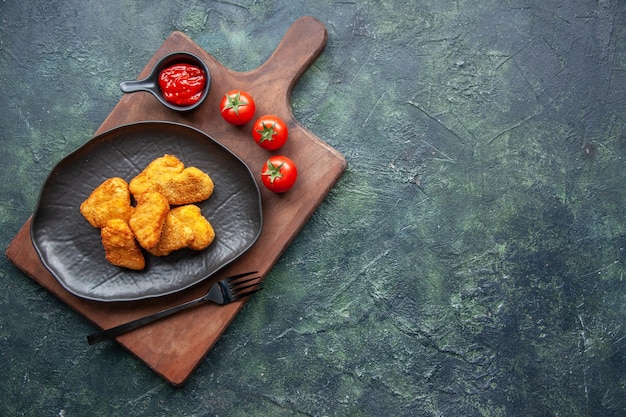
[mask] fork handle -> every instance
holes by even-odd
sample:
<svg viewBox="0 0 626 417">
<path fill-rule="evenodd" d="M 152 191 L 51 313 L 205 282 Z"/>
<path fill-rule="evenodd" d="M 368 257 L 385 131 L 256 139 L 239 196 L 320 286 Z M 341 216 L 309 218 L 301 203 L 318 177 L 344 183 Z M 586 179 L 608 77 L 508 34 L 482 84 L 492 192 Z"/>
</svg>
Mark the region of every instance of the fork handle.
<svg viewBox="0 0 626 417">
<path fill-rule="evenodd" d="M 91 345 L 98 343 L 104 340 L 114 338 L 135 329 L 176 313 L 180 311 L 201 303 L 207 301 L 206 297 L 201 297 L 182 304 L 166 309 L 151 315 L 128 322 L 109 329 L 98 332 L 87 336 L 87 342 Z"/>
</svg>

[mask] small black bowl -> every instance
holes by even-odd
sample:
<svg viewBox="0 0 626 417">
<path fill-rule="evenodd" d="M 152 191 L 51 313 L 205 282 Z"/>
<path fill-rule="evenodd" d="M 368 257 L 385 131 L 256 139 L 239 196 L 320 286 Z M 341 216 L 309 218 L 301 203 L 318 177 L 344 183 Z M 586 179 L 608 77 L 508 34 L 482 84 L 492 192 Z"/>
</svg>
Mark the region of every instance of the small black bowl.
<svg viewBox="0 0 626 417">
<path fill-rule="evenodd" d="M 126 81 L 120 82 L 120 88 L 123 93 L 131 93 L 141 91 L 151 92 L 164 106 L 176 111 L 189 111 L 198 107 L 205 99 L 208 94 L 210 86 L 210 74 L 207 66 L 199 57 L 187 52 L 176 52 L 165 56 L 158 61 L 153 68 L 152 72 L 145 78 L 141 80 Z M 167 101 L 163 95 L 158 82 L 161 71 L 175 64 L 179 64 L 184 63 L 198 66 L 204 70 L 206 78 L 206 84 L 202 95 L 198 101 L 189 106 L 179 106 Z"/>
</svg>

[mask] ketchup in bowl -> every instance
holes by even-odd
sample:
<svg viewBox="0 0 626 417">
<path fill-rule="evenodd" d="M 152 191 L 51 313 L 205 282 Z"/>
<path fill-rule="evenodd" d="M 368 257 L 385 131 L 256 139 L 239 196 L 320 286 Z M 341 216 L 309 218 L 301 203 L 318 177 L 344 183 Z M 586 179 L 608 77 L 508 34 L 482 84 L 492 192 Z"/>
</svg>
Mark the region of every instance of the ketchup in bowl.
<svg viewBox="0 0 626 417">
<path fill-rule="evenodd" d="M 180 106 L 190 106 L 197 102 L 201 99 L 206 82 L 206 76 L 204 71 L 199 67 L 191 64 L 183 63 L 177 63 L 162 70 L 159 75 L 159 85 L 165 99 L 171 103 Z"/>
<path fill-rule="evenodd" d="M 201 105 L 208 95 L 211 79 L 209 69 L 201 59 L 188 52 L 179 51 L 168 54 L 157 61 L 148 75 L 144 79 L 124 81 L 120 83 L 120 88 L 123 93 L 148 92 L 154 96 L 160 103 L 172 110 L 183 112 L 194 110 Z"/>
</svg>

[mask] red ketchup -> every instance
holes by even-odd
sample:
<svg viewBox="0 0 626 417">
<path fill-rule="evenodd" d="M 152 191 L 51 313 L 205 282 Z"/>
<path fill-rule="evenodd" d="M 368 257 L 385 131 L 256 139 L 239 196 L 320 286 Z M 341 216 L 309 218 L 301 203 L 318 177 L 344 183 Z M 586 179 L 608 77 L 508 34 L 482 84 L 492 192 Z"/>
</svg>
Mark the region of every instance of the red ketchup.
<svg viewBox="0 0 626 417">
<path fill-rule="evenodd" d="M 171 103 L 180 106 L 187 106 L 192 105 L 198 101 L 202 96 L 204 88 L 206 84 L 206 77 L 204 71 L 197 66 L 184 63 L 175 64 L 162 70 L 159 77 L 159 85 L 165 99 Z"/>
</svg>

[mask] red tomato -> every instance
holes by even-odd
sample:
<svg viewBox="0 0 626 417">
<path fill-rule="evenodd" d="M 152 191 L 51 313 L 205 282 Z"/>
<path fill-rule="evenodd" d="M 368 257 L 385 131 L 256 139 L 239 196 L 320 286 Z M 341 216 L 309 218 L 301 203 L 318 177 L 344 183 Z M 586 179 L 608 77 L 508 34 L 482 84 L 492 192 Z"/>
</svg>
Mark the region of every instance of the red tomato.
<svg viewBox="0 0 626 417">
<path fill-rule="evenodd" d="M 295 183 L 297 176 L 297 170 L 296 166 L 292 160 L 285 156 L 271 156 L 264 164 L 261 172 L 263 184 L 270 190 L 279 193 L 287 192 Z"/>
<path fill-rule="evenodd" d="M 270 151 L 274 151 L 280 148 L 286 143 L 288 136 L 288 130 L 287 126 L 283 120 L 276 116 L 270 115 L 265 115 L 258 119 L 254 124 L 252 130 L 252 135 L 256 143 L 265 149 Z"/>
<path fill-rule="evenodd" d="M 228 122 L 235 125 L 242 125 L 250 121 L 254 116 L 256 108 L 254 100 L 247 92 L 240 90 L 231 90 L 221 99 L 220 106 L 221 115 Z"/>
</svg>

